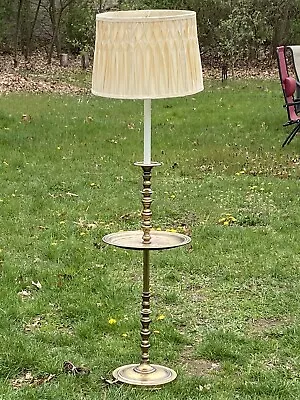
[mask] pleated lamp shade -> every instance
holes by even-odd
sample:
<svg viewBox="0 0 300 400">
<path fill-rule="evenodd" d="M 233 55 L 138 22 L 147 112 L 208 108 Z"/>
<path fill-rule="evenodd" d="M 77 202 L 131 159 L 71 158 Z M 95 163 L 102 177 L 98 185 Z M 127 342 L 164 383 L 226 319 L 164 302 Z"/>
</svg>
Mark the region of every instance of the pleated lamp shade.
<svg viewBox="0 0 300 400">
<path fill-rule="evenodd" d="M 99 96 L 124 99 L 151 99 L 186 96 L 203 90 L 203 79 L 197 34 L 196 13 L 192 11 L 174 10 L 136 10 L 134 11 L 120 11 L 98 14 L 96 18 L 96 36 L 92 83 L 92 93 Z"/>
</svg>

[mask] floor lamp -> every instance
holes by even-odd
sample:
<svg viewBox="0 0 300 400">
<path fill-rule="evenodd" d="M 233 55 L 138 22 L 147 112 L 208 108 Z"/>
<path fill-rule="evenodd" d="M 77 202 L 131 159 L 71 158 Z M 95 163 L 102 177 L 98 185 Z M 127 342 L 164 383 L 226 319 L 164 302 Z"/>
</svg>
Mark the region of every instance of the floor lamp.
<svg viewBox="0 0 300 400">
<path fill-rule="evenodd" d="M 177 378 L 176 372 L 167 367 L 150 363 L 149 355 L 150 341 L 150 291 L 149 286 L 150 276 L 149 251 L 168 249 L 182 246 L 190 242 L 190 238 L 184 234 L 151 230 L 151 194 L 151 169 L 160 164 L 151 160 L 151 99 L 179 97 L 193 94 L 203 90 L 203 82 L 196 23 L 196 15 L 194 11 L 174 10 L 135 10 L 133 11 L 120 11 L 98 14 L 96 18 L 96 35 L 92 83 L 92 93 L 99 96 L 120 99 L 144 99 L 144 160 L 135 164 L 143 169 L 142 212 L 141 230 L 112 233 L 103 238 L 105 243 L 121 248 L 143 251 L 143 285 L 141 319 L 141 363 L 122 366 L 114 370 L 113 375 L 118 381 L 134 385 L 155 386 L 167 383 Z"/>
</svg>

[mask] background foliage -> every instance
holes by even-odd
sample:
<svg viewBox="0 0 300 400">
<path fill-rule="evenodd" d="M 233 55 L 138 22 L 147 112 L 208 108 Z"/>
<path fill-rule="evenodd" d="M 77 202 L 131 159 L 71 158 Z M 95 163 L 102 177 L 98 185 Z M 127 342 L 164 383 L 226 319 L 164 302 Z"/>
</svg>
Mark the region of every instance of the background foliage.
<svg viewBox="0 0 300 400">
<path fill-rule="evenodd" d="M 298 17 L 300 10 L 300 0 L 205 0 L 201 1 L 197 0 L 16 0 L 8 1 L 0 0 L 0 51 L 14 53 L 16 58 L 20 50 L 27 59 L 35 49 L 46 49 L 50 63 L 54 50 L 59 54 L 65 52 L 76 54 L 83 52 L 92 53 L 95 27 L 95 14 L 109 10 L 159 8 L 182 9 L 190 9 L 197 12 L 199 39 L 204 61 L 213 65 L 217 63 L 226 64 L 233 66 L 242 60 L 247 63 L 255 61 L 264 61 L 272 56 L 276 47 L 280 44 L 298 44 L 300 39 L 300 26 Z"/>
</svg>

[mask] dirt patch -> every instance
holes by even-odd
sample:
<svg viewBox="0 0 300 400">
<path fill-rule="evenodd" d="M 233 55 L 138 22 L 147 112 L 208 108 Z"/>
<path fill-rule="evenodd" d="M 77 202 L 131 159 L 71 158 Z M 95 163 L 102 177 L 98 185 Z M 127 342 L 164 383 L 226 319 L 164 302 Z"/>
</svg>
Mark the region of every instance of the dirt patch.
<svg viewBox="0 0 300 400">
<path fill-rule="evenodd" d="M 218 363 L 202 359 L 193 359 L 195 360 L 190 360 L 185 362 L 184 366 L 186 371 L 188 375 L 193 376 L 199 377 L 202 376 L 206 376 L 214 372 L 217 372 L 221 370 L 221 365 Z"/>
<path fill-rule="evenodd" d="M 206 376 L 216 372 L 218 372 L 222 369 L 221 364 L 215 361 L 207 360 L 199 358 L 198 360 L 193 353 L 191 348 L 186 348 L 182 354 L 182 364 L 186 372 L 189 376 L 197 377 Z"/>
<path fill-rule="evenodd" d="M 249 322 L 249 324 L 253 330 L 260 333 L 261 332 L 265 332 L 271 330 L 279 329 L 291 324 L 294 321 L 286 319 L 268 318 L 261 318 L 259 319 L 253 320 Z"/>
<path fill-rule="evenodd" d="M 47 383 L 53 380 L 56 376 L 55 374 L 47 374 L 46 376 L 40 377 L 34 377 L 30 371 L 26 371 L 26 372 L 11 380 L 11 384 L 14 389 L 21 389 L 27 386 L 32 387 L 39 386 L 43 384 Z"/>
</svg>

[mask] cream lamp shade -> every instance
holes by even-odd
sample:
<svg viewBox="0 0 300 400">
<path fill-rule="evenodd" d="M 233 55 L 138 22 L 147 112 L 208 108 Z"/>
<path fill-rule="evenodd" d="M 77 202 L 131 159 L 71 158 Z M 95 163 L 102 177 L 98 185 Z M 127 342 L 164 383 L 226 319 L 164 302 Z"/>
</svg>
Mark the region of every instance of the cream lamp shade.
<svg viewBox="0 0 300 400">
<path fill-rule="evenodd" d="M 92 93 L 99 96 L 123 99 L 151 99 L 186 96 L 203 90 L 203 79 L 197 32 L 196 13 L 192 11 L 178 10 L 136 10 L 134 11 L 120 11 L 98 14 L 96 18 L 96 35 L 92 82 Z"/>
</svg>

